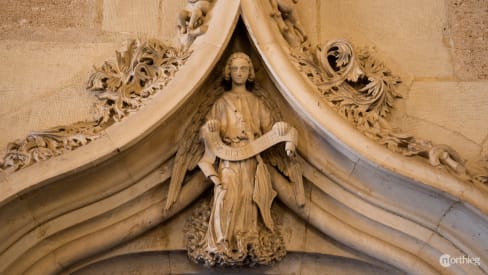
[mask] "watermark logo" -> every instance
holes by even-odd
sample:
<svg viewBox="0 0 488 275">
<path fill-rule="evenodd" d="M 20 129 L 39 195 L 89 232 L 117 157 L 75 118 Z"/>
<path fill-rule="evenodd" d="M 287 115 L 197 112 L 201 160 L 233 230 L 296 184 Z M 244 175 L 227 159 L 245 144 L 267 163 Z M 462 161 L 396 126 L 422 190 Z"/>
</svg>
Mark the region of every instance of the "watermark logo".
<svg viewBox="0 0 488 275">
<path fill-rule="evenodd" d="M 468 257 L 464 255 L 462 256 L 452 257 L 451 255 L 447 254 L 442 254 L 444 255 L 440 256 L 439 261 L 440 265 L 446 268 L 450 267 L 452 265 L 471 264 L 479 266 L 480 264 L 480 258 L 478 257 Z"/>
</svg>

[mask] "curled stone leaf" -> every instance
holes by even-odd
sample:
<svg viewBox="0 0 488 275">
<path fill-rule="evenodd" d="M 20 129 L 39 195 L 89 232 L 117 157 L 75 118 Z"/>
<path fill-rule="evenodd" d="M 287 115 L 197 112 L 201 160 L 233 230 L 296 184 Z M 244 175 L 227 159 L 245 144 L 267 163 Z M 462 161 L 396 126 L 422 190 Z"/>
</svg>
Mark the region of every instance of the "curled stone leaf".
<svg viewBox="0 0 488 275">
<path fill-rule="evenodd" d="M 401 79 L 393 74 L 384 64 L 377 59 L 369 49 L 361 49 L 355 52 L 350 44 L 343 40 L 337 40 L 315 47 L 315 53 L 310 49 L 296 48 L 290 47 L 292 59 L 296 66 L 318 89 L 325 102 L 367 137 L 386 146 L 389 150 L 408 156 L 419 156 L 426 159 L 432 166 L 445 169 L 462 180 L 488 183 L 488 164 L 481 175 L 466 168 L 465 161 L 457 152 L 447 145 L 440 145 L 434 144 L 430 141 L 415 137 L 391 126 L 388 117 L 394 105 L 395 100 L 402 97 L 398 90 Z"/>
<path fill-rule="evenodd" d="M 92 121 L 77 122 L 71 125 L 56 127 L 47 130 L 32 132 L 24 139 L 9 143 L 7 147 L 7 151 L 0 161 L 0 170 L 16 171 L 40 161 L 46 160 L 83 146 L 100 137 L 102 130 L 123 119 L 131 113 L 136 111 L 143 107 L 146 101 L 153 95 L 164 88 L 190 56 L 190 52 L 175 47 L 169 46 L 157 40 L 142 41 L 138 40 L 130 40 L 125 50 L 120 52 L 116 51 L 116 61 L 106 61 L 102 66 L 94 68 L 95 72 L 88 78 L 87 90 L 93 93 L 99 100 L 94 108 L 94 117 Z"/>
<path fill-rule="evenodd" d="M 137 111 L 143 106 L 146 99 L 164 87 L 173 78 L 175 74 L 188 58 L 191 53 L 172 47 L 170 47 L 159 41 L 155 40 L 150 40 L 142 42 L 138 40 L 132 40 L 128 45 L 125 51 L 120 52 L 116 52 L 117 58 L 117 62 L 106 62 L 93 73 L 89 79 L 87 86 L 88 91 L 94 92 L 100 102 L 97 106 L 97 116 L 95 120 L 107 123 L 120 121 L 131 112 Z"/>
</svg>

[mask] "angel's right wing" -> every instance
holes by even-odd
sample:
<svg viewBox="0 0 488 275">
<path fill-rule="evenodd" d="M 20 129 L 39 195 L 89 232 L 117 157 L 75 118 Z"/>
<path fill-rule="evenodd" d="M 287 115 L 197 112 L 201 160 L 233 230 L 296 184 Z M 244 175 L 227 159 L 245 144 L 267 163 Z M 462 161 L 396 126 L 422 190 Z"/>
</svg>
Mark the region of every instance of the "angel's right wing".
<svg viewBox="0 0 488 275">
<path fill-rule="evenodd" d="M 224 90 L 220 87 L 211 90 L 196 112 L 193 116 L 189 126 L 186 129 L 183 135 L 182 139 L 175 157 L 166 204 L 165 209 L 168 210 L 177 200 L 187 172 L 193 170 L 201 159 L 204 153 L 205 148 L 200 139 L 200 128 L 205 123 L 206 115 L 217 98 Z"/>
</svg>

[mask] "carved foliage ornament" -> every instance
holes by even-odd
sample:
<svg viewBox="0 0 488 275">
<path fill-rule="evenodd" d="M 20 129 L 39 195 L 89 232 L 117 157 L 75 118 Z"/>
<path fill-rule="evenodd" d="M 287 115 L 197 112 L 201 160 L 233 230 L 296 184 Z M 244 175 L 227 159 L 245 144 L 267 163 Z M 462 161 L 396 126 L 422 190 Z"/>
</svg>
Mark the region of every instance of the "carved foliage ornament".
<svg viewBox="0 0 488 275">
<path fill-rule="evenodd" d="M 178 27 L 180 31 L 180 44 L 176 47 L 167 45 L 157 40 L 128 40 L 126 50 L 121 52 L 116 51 L 116 61 L 107 61 L 100 67 L 95 67 L 95 71 L 88 80 L 87 90 L 94 93 L 99 100 L 94 109 L 94 120 L 79 122 L 70 125 L 55 127 L 47 130 L 31 132 L 25 139 L 12 142 L 7 145 L 7 150 L 0 162 L 0 169 L 12 172 L 77 148 L 86 144 L 100 137 L 102 130 L 121 120 L 131 113 L 139 110 L 150 96 L 163 89 L 191 54 L 189 48 L 196 38 L 207 31 L 206 16 L 210 10 L 212 0 L 188 0 L 188 4 L 180 13 L 178 19 Z"/>
<path fill-rule="evenodd" d="M 467 169 L 465 160 L 454 150 L 447 145 L 437 145 L 428 140 L 420 139 L 393 127 L 388 120 L 395 99 L 402 97 L 398 90 L 401 80 L 396 76 L 381 62 L 376 59 L 370 49 L 361 49 L 355 52 L 351 44 L 343 40 L 336 40 L 311 47 L 304 38 L 302 28 L 298 18 L 294 15 L 293 20 L 276 16 L 277 2 L 286 5 L 290 10 L 294 8 L 290 1 L 270 0 L 272 15 L 283 37 L 289 45 L 292 60 L 300 71 L 317 87 L 324 101 L 366 136 L 395 152 L 408 156 L 419 156 L 426 159 L 432 166 L 444 169 L 462 180 L 488 183 L 488 165 L 480 169 Z M 283 28 L 283 21 L 286 21 L 287 28 Z"/>
<path fill-rule="evenodd" d="M 101 136 L 101 131 L 116 122 L 121 120 L 131 113 L 139 110 L 150 96 L 163 89 L 189 57 L 191 53 L 180 48 L 171 47 L 157 40 L 140 41 L 136 40 L 130 40 L 125 51 L 116 52 L 116 61 L 107 61 L 100 67 L 95 67 L 95 71 L 88 80 L 87 90 L 94 93 L 99 100 L 94 109 L 95 114 L 92 121 L 79 122 L 65 126 L 55 127 L 48 130 L 31 132 L 25 139 L 9 143 L 7 147 L 7 151 L 0 163 L 0 170 L 16 171 L 40 161 L 48 159 L 87 144 Z"/>
<path fill-rule="evenodd" d="M 173 47 L 169 47 L 161 42 L 156 40 L 150 40 L 142 43 L 137 40 L 133 40 L 128 43 L 127 49 L 123 52 L 116 52 L 116 61 L 106 61 L 101 67 L 95 67 L 95 71 L 88 80 L 87 89 L 95 94 L 100 101 L 96 107 L 97 112 L 95 120 L 103 124 L 113 122 L 119 121 L 130 113 L 138 110 L 144 105 L 144 101 L 155 93 L 163 89 L 189 57 L 189 52 Z"/>
</svg>

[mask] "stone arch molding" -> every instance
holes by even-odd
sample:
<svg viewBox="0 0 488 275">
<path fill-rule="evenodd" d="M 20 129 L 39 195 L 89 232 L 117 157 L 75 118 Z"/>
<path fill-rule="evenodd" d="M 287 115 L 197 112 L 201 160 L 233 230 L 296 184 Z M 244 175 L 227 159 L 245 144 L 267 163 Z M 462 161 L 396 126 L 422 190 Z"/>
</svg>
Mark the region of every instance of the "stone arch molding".
<svg viewBox="0 0 488 275">
<path fill-rule="evenodd" d="M 300 138 L 298 142 L 299 161 L 303 170 L 305 193 L 305 207 L 297 207 L 294 191 L 286 178 L 276 170 L 270 169 L 273 186 L 286 210 L 292 212 L 315 230 L 341 244 L 349 258 L 361 260 L 390 272 L 396 271 L 417 274 L 488 274 L 488 211 L 486 186 L 432 169 L 428 164 L 410 160 L 368 139 L 328 107 L 317 95 L 317 87 L 300 72 L 290 57 L 290 45 L 301 47 L 306 40 L 298 25 L 295 35 L 280 30 L 280 24 L 290 24 L 273 13 L 271 1 L 215 1 L 206 13 L 202 27 L 185 31 L 180 40 L 192 53 L 170 81 L 164 84 L 164 91 L 155 95 L 137 112 L 97 133 L 100 137 L 87 145 L 9 174 L 3 173 L 0 185 L 0 219 L 3 225 L 0 235 L 0 274 L 45 274 L 75 271 L 117 256 L 117 249 L 166 222 L 171 224 L 181 211 L 193 203 L 210 185 L 197 169 L 188 175 L 178 198 L 169 210 L 164 210 L 176 151 L 186 129 L 194 123 L 190 120 L 215 84 L 222 66 L 218 61 L 235 49 L 245 49 L 261 69 L 257 74 L 262 84 L 276 100 L 286 119 L 297 128 Z M 454 264 L 446 268 L 438 261 L 443 254 L 480 260 L 478 264 Z M 305 244 L 292 249 L 298 253 L 312 252 Z M 184 249 L 181 244 L 159 248 L 168 251 Z M 252 45 L 245 40 L 239 28 L 249 36 Z M 138 253 L 144 252 L 144 247 L 131 249 Z M 245 25 L 238 25 L 239 17 Z"/>
</svg>

